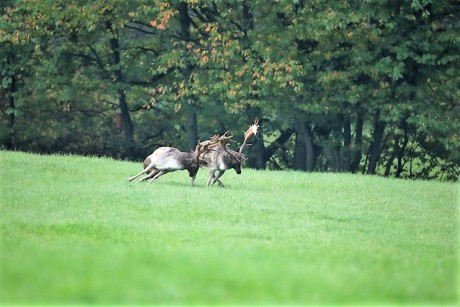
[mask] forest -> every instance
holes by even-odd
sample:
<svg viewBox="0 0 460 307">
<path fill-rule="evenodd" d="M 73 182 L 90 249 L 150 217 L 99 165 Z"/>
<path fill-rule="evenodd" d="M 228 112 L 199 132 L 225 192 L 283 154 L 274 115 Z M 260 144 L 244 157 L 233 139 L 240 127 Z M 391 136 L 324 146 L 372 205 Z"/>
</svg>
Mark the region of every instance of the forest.
<svg viewBox="0 0 460 307">
<path fill-rule="evenodd" d="M 455 0 L 362 0 L 358 1 L 292 0 L 263 1 L 259 0 L 187 0 L 181 1 L 131 0 L 68 1 L 64 0 L 1 0 L 0 28 L 0 149 L 43 153 L 68 153 L 140 161 L 160 146 L 172 146 L 185 151 L 193 149 L 198 142 L 230 130 L 236 145 L 241 144 L 244 132 L 254 120 L 259 119 L 259 132 L 248 149 L 246 167 L 277 170 L 292 169 L 310 172 L 348 172 L 417 179 L 458 180 L 460 173 L 460 2 Z"/>
</svg>

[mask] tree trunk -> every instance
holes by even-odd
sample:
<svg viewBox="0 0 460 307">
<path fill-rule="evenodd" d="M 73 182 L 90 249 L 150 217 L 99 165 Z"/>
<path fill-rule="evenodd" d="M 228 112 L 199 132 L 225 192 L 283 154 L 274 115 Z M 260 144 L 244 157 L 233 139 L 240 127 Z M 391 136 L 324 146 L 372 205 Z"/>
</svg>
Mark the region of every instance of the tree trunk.
<svg viewBox="0 0 460 307">
<path fill-rule="evenodd" d="M 121 89 L 117 90 L 120 110 L 120 114 L 122 119 L 122 128 L 124 139 L 124 156 L 131 159 L 135 157 L 135 153 L 134 136 L 133 138 L 134 132 L 134 128 L 131 119 L 126 99 L 125 92 Z"/>
<path fill-rule="evenodd" d="M 302 170 L 307 171 L 313 171 L 316 163 L 316 156 L 315 149 L 312 132 L 310 128 L 305 121 L 299 120 L 296 125 L 296 135 L 294 157 L 294 169 Z"/>
<path fill-rule="evenodd" d="M 15 125 L 15 101 L 14 94 L 17 90 L 16 85 L 16 77 L 14 74 L 11 78 L 10 90 L 8 102 L 9 103 L 8 124 L 9 131 L 7 139 L 5 143 L 6 149 L 10 150 L 14 149 Z"/>
<path fill-rule="evenodd" d="M 341 157 L 341 170 L 344 171 L 351 171 L 352 155 L 352 144 L 351 125 L 351 121 L 349 116 L 346 116 L 343 121 L 343 130 L 344 146 Z"/>
<path fill-rule="evenodd" d="M 389 176 L 391 172 L 391 168 L 396 157 L 397 157 L 397 153 L 398 153 L 400 149 L 399 146 L 399 137 L 396 137 L 394 147 L 392 152 L 386 164 L 384 175 L 386 177 L 388 177 Z"/>
<path fill-rule="evenodd" d="M 404 166 L 402 161 L 404 156 L 404 153 L 407 147 L 409 139 L 409 129 L 407 121 L 407 117 L 403 119 L 402 128 L 404 133 L 403 136 L 403 143 L 399 150 L 397 158 L 398 163 L 397 164 L 397 168 L 395 176 L 398 179 L 403 171 L 403 166 Z"/>
<path fill-rule="evenodd" d="M 375 116 L 374 125 L 374 130 L 372 136 L 372 141 L 369 152 L 369 158 L 367 172 L 369 174 L 376 174 L 376 170 L 378 162 L 380 157 L 383 137 L 384 136 L 385 124 L 384 122 L 380 120 L 380 113 L 381 112 L 377 111 Z"/>
<path fill-rule="evenodd" d="M 198 135 L 197 114 L 196 107 L 190 103 L 186 103 L 184 110 L 185 110 L 186 114 L 186 121 L 187 141 L 187 145 L 189 150 L 194 150 L 198 142 Z"/>
<path fill-rule="evenodd" d="M 258 124 L 260 125 L 255 139 L 254 140 L 254 144 L 256 156 L 256 169 L 265 169 L 267 160 L 265 152 L 263 128 L 263 121 L 262 121 Z"/>
<path fill-rule="evenodd" d="M 111 65 L 115 68 L 113 73 L 117 88 L 118 103 L 120 112 L 122 119 L 122 130 L 124 135 L 125 141 L 124 147 L 125 155 L 130 158 L 134 157 L 134 126 L 132 121 L 130 115 L 125 92 L 123 88 L 123 84 L 124 80 L 123 73 L 121 67 L 121 59 L 119 42 L 118 38 L 118 34 L 113 28 L 111 21 L 106 21 L 106 28 L 111 32 L 112 36 L 109 42 L 111 50 Z"/>
<path fill-rule="evenodd" d="M 195 103 L 195 97 L 193 95 L 186 97 L 189 101 L 184 102 L 185 106 L 184 109 L 186 117 L 186 125 L 187 141 L 187 145 L 190 150 L 194 150 L 198 142 L 198 134 L 197 113 L 197 109 Z M 191 37 L 190 32 L 190 26 L 191 22 L 190 17 L 188 13 L 188 4 L 184 1 L 177 4 L 179 13 L 180 29 L 180 38 L 186 42 L 190 41 Z M 186 61 L 187 63 L 185 68 L 182 73 L 183 79 L 186 83 L 186 87 L 191 85 L 189 84 L 192 71 L 192 66 Z"/>
<path fill-rule="evenodd" d="M 294 150 L 293 168 L 297 170 L 301 170 L 306 171 L 307 167 L 307 147 L 306 143 L 307 139 L 305 122 L 303 120 L 299 120 L 296 125 L 295 145 Z"/>
<path fill-rule="evenodd" d="M 350 170 L 352 173 L 356 173 L 359 167 L 362 156 L 362 138 L 364 119 L 363 112 L 358 110 L 357 114 L 355 132 L 355 136 L 354 147 L 352 151 L 352 161 L 350 166 Z"/>
<path fill-rule="evenodd" d="M 313 171 L 315 167 L 317 153 L 316 155 L 315 145 L 313 141 L 313 136 L 310 126 L 309 128 L 307 124 L 306 129 L 306 171 Z"/>
<path fill-rule="evenodd" d="M 332 144 L 330 150 L 331 167 L 333 171 L 334 172 L 338 172 L 342 170 L 341 167 L 342 166 L 341 159 L 340 145 L 334 144 Z"/>
<path fill-rule="evenodd" d="M 128 106 L 127 104 L 125 92 L 121 89 L 117 90 L 119 105 L 120 111 L 122 119 L 122 129 L 125 134 L 125 135 L 128 140 L 132 140 L 133 138 L 134 130 L 132 121 L 130 117 Z"/>
<path fill-rule="evenodd" d="M 249 45 L 248 32 L 254 28 L 254 24 L 253 15 L 251 11 L 249 6 L 248 1 L 243 1 L 242 6 L 242 15 L 243 27 L 242 25 L 243 32 L 245 36 L 244 42 L 247 44 L 245 47 L 249 47 Z"/>
</svg>

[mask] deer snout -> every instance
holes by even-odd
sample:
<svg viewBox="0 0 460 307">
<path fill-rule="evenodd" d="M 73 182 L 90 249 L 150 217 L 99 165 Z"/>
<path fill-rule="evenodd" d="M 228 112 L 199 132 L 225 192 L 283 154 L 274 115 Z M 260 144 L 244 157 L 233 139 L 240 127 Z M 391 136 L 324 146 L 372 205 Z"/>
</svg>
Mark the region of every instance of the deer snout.
<svg viewBox="0 0 460 307">
<path fill-rule="evenodd" d="M 199 169 L 198 167 L 192 167 L 194 168 L 190 168 L 188 169 L 189 175 L 190 177 L 195 178 Z"/>
<path fill-rule="evenodd" d="M 238 164 L 238 166 L 235 166 L 234 168 L 237 174 L 241 174 L 241 168 Z"/>
</svg>

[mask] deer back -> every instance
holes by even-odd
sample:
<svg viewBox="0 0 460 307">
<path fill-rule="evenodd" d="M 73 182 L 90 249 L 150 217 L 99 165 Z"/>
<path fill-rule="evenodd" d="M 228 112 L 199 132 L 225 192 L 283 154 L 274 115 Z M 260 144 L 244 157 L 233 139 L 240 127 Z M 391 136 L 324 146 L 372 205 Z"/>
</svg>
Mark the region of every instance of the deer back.
<svg viewBox="0 0 460 307">
<path fill-rule="evenodd" d="M 182 152 L 176 148 L 168 147 L 161 147 L 156 150 L 144 160 L 144 169 L 148 165 L 153 162 L 154 164 L 154 168 L 160 170 L 171 170 L 169 171 L 178 170 L 182 170 L 193 166 L 194 162 L 196 165 L 193 153 Z"/>
</svg>

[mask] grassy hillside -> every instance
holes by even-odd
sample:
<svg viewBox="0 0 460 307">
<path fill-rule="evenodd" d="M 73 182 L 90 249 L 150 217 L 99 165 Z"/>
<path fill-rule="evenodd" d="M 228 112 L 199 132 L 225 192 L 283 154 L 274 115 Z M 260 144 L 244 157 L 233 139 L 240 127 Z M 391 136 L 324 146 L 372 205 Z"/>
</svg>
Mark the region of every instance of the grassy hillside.
<svg viewBox="0 0 460 307">
<path fill-rule="evenodd" d="M 141 169 L 141 163 L 120 162 L 108 159 L 71 156 L 41 156 L 22 153 L 1 151 L 1 206 L 0 213 L 1 243 L 0 302 L 8 304 L 18 303 L 179 304 L 191 303 L 262 304 L 278 303 L 327 304 L 350 303 L 458 303 L 459 210 L 459 185 L 451 183 L 406 181 L 359 175 L 256 171 L 245 169 L 240 176 L 231 171 L 225 174 L 222 179 L 227 188 L 205 188 L 207 170 L 200 170 L 194 188 L 186 172 L 167 174 L 151 185 L 128 183 L 126 179 Z"/>
</svg>

